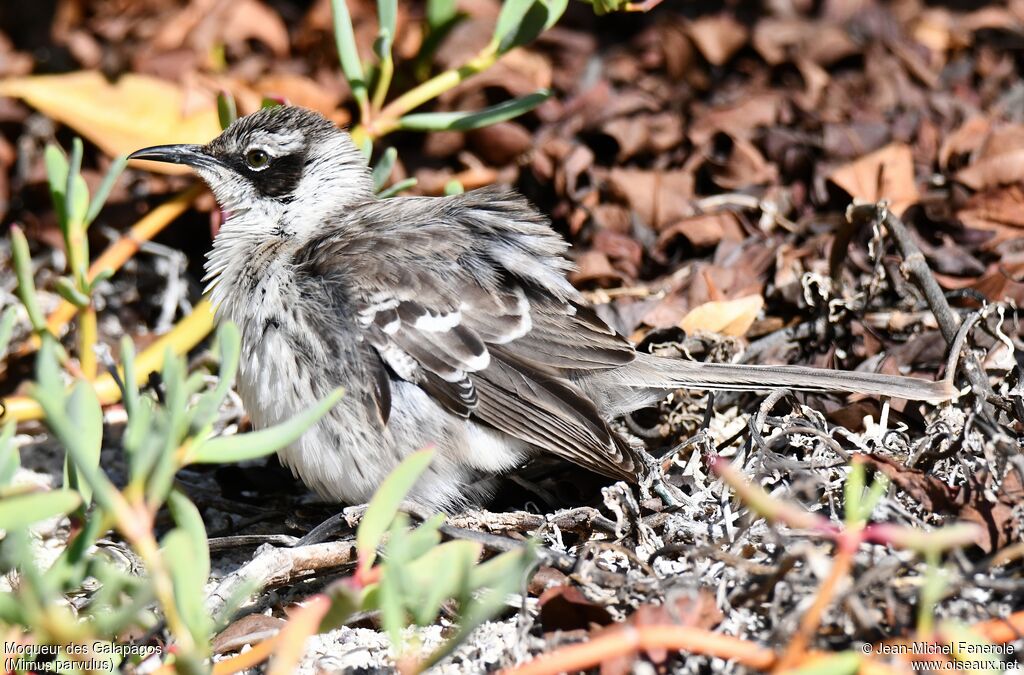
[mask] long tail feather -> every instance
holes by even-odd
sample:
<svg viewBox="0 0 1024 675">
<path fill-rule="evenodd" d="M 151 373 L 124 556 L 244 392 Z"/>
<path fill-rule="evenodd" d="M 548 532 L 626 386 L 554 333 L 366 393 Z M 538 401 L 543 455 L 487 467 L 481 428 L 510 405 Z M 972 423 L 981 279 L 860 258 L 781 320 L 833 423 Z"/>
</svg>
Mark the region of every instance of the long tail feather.
<svg viewBox="0 0 1024 675">
<path fill-rule="evenodd" d="M 641 355 L 637 375 L 646 372 L 651 376 L 646 382 L 636 381 L 632 386 L 656 386 L 718 390 L 766 390 L 782 388 L 824 392 L 837 391 L 922 401 L 937 402 L 949 400 L 957 392 L 949 381 L 933 381 L 919 378 L 871 373 L 832 370 L 790 365 L 755 365 L 708 363 Z"/>
</svg>

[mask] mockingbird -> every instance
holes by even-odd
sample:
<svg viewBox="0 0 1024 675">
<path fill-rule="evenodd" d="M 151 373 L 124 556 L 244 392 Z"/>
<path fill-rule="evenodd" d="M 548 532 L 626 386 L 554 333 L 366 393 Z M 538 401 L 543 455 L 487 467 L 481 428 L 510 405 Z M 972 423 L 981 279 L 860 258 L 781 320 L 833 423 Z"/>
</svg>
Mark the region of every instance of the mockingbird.
<svg viewBox="0 0 1024 675">
<path fill-rule="evenodd" d="M 340 403 L 279 457 L 321 497 L 352 503 L 366 502 L 383 479 L 407 454 L 434 443 L 437 457 L 410 497 L 432 507 L 453 509 L 486 497 L 485 477 L 514 468 L 537 452 L 551 453 L 601 474 L 643 485 L 658 481 L 650 458 L 609 427 L 612 418 L 655 402 L 676 388 L 755 390 L 778 388 L 854 392 L 936 402 L 950 397 L 947 384 L 914 378 L 786 366 L 708 364 L 642 354 L 601 320 L 567 279 L 566 242 L 551 229 L 546 219 L 514 191 L 492 187 L 446 197 L 374 198 L 368 166 L 348 134 L 317 113 L 297 107 L 273 107 L 239 119 L 207 145 L 165 145 L 138 150 L 130 158 L 188 164 L 209 184 L 226 217 L 206 261 L 207 278 L 219 321 L 235 321 L 243 335 L 238 390 L 255 428 L 287 420 L 339 385 L 348 392 Z"/>
</svg>

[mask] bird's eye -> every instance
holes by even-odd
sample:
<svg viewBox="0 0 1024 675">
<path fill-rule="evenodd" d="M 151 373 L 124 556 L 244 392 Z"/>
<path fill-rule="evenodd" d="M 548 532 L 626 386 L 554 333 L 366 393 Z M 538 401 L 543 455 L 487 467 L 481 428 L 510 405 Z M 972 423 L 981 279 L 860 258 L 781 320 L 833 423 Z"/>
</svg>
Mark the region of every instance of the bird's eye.
<svg viewBox="0 0 1024 675">
<path fill-rule="evenodd" d="M 245 160 L 248 166 L 253 169 L 260 169 L 264 168 L 269 164 L 270 158 L 266 152 L 260 149 L 252 149 L 247 152 L 245 156 Z"/>
</svg>

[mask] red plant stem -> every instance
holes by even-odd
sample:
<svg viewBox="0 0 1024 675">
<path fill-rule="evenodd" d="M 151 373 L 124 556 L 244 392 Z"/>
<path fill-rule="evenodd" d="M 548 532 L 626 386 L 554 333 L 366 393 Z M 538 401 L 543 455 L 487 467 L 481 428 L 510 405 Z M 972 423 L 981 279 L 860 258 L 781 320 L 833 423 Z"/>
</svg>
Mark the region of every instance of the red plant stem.
<svg viewBox="0 0 1024 675">
<path fill-rule="evenodd" d="M 588 669 L 612 658 L 635 653 L 643 649 L 659 648 L 683 651 L 735 661 L 750 668 L 762 670 L 769 668 L 776 660 L 776 654 L 771 650 L 739 638 L 717 634 L 698 628 L 674 625 L 652 625 L 637 627 L 624 627 L 620 630 L 613 630 L 583 643 L 570 645 L 541 656 L 517 667 L 503 671 L 501 675 L 551 675 Z"/>
<path fill-rule="evenodd" d="M 837 554 L 828 577 L 822 582 L 814 602 L 801 619 L 800 625 L 774 670 L 779 673 L 790 669 L 803 657 L 812 638 L 819 628 L 825 611 L 831 604 L 841 581 L 850 575 L 855 555 L 861 540 L 861 531 L 846 532 L 840 539 Z"/>
</svg>

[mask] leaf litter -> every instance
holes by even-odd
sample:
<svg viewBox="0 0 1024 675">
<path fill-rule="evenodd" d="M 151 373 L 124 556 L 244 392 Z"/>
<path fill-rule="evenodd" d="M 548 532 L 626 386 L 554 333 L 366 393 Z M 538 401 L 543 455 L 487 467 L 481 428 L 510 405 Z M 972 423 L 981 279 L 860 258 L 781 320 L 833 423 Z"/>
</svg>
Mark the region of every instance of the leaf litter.
<svg viewBox="0 0 1024 675">
<path fill-rule="evenodd" d="M 543 568 L 502 619 L 486 625 L 441 668 L 448 673 L 494 670 L 631 625 L 692 625 L 767 646 L 787 645 L 827 574 L 835 551 L 806 533 L 767 522 L 734 498 L 687 439 L 702 430 L 721 454 L 770 493 L 838 523 L 845 518 L 843 487 L 853 456 L 892 481 L 871 519 L 927 529 L 963 520 L 982 526 L 977 545 L 947 558 L 947 586 L 934 613 L 969 625 L 1022 610 L 1019 434 L 1024 431 L 1018 306 L 1024 297 L 1024 81 L 1021 77 L 1024 4 L 793 0 L 759 9 L 708 2 L 665 3 L 648 13 L 595 17 L 582 2 L 542 38 L 440 98 L 436 111 L 476 108 L 550 85 L 556 95 L 525 117 L 469 133 L 396 134 L 399 164 L 392 181 L 415 175 L 421 194 L 442 194 L 454 177 L 470 188 L 498 181 L 518 187 L 571 240 L 578 271 L 571 277 L 615 328 L 648 349 L 687 358 L 874 370 L 934 377 L 945 369 L 947 348 L 925 294 L 903 274 L 903 259 L 885 228 L 849 225 L 844 216 L 849 202 L 885 202 L 904 221 L 957 316 L 972 323 L 966 343 L 984 369 L 991 395 L 968 388 L 954 403 L 940 407 L 840 396 L 727 394 L 713 398 L 687 390 L 618 422 L 623 433 L 645 441 L 690 501 L 674 511 L 552 461 L 538 461 L 504 483 L 491 509 L 454 516 L 451 523 L 518 542 L 531 535 L 574 562 L 569 569 Z M 271 95 L 316 108 L 347 125 L 356 111 L 334 55 L 329 3 L 148 0 L 144 3 L 59 3 L 60 12 L 0 15 L 0 95 L 0 134 L 0 202 L 5 222 L 22 222 L 34 245 L 39 288 L 49 288 L 63 262 L 45 190 L 41 145 L 79 133 L 87 139 L 86 177 L 103 175 L 107 157 L 153 143 L 202 140 L 216 133 L 216 93 L 227 89 L 247 113 Z M 204 200 L 107 283 L 100 339 L 111 347 L 125 334 L 139 342 L 199 300 L 201 258 L 211 242 L 212 201 Z M 832 651 L 914 634 L 926 564 L 889 546 L 864 545 L 855 554 L 851 576 L 825 611 L 810 647 Z M 317 503 L 277 466 L 256 465 L 187 471 L 182 486 L 201 507 L 211 537 L 244 534 L 300 537 L 336 509 Z M 315 639 L 303 665 L 305 672 L 388 667 L 388 644 L 373 616 Z M 91 234 L 100 244 L 124 232 L 144 210 L 189 184 L 190 178 L 135 172 L 114 195 Z M 257 599 L 254 609 L 269 619 L 241 619 L 217 638 L 227 651 L 276 630 L 287 606 L 331 582 L 338 569 L 293 580 Z M 476 52 L 497 16 L 497 0 L 459 2 L 468 19 L 448 34 L 426 69 L 443 69 Z M 743 672 L 739 663 L 646 648 L 602 664 L 602 673 L 628 672 L 643 660 L 661 672 Z M 395 51 L 412 62 L 423 43 L 422 6 L 401 4 Z M 374 2 L 350 2 L 360 54 L 369 57 L 376 28 Z M 20 390 L 30 362 L 9 357 L 0 370 L 0 394 Z M 251 548 L 216 551 L 217 578 L 253 557 Z M 2 303 L 14 302 L 6 238 L 0 246 Z M 221 426 L 246 426 L 240 405 L 223 411 Z M 437 643 L 451 622 L 422 634 L 427 645 Z M 22 316 L 15 339 L 29 335 Z M 115 407 L 106 422 L 124 420 Z"/>
</svg>

